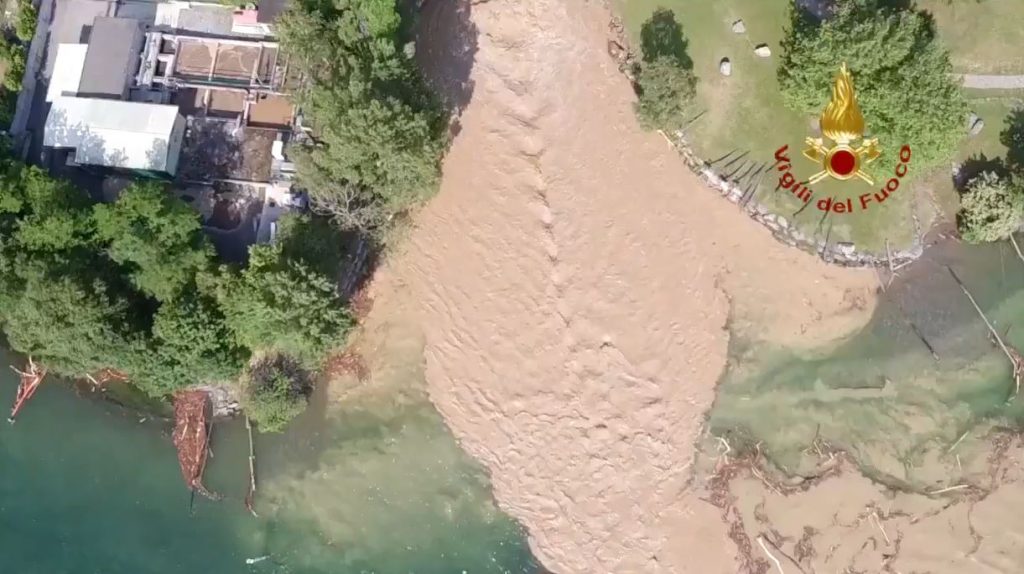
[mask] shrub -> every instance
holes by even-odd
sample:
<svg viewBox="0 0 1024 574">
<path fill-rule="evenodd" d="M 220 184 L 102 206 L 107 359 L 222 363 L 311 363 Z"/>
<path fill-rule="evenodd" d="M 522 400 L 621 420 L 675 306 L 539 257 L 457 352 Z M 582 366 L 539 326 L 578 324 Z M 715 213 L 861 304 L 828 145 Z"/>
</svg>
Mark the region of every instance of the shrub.
<svg viewBox="0 0 1024 574">
<path fill-rule="evenodd" d="M 680 128 L 684 122 L 686 110 L 695 95 L 695 78 L 692 72 L 679 66 L 676 60 L 668 56 L 662 56 L 652 61 L 641 64 L 637 79 L 639 97 L 636 107 L 636 112 L 643 126 L 648 129 L 659 129 L 670 131 Z"/>
<path fill-rule="evenodd" d="M 31 0 L 19 0 L 18 4 L 16 21 L 15 22 L 15 35 L 21 42 L 30 43 L 34 35 L 38 17 L 37 11 L 33 5 Z"/>
<path fill-rule="evenodd" d="M 248 368 L 244 377 L 241 402 L 246 415 L 257 424 L 260 430 L 266 432 L 280 432 L 293 419 L 305 409 L 312 387 L 309 373 L 303 369 L 300 363 L 287 355 L 276 354 L 259 358 Z"/>
<path fill-rule="evenodd" d="M 961 197 L 961 208 L 957 218 L 959 231 L 964 240 L 973 243 L 999 241 L 1005 239 L 1018 229 L 1024 217 L 1024 194 L 1010 177 L 1002 178 L 992 172 L 983 172 L 970 181 Z"/>
</svg>

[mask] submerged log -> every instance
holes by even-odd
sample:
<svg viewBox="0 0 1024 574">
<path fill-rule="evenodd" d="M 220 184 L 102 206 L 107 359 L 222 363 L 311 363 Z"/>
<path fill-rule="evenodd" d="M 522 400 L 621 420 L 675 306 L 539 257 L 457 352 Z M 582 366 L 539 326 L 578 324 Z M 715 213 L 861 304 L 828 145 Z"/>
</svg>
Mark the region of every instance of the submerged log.
<svg viewBox="0 0 1024 574">
<path fill-rule="evenodd" d="M 22 371 L 13 366 L 10 368 L 20 375 L 20 380 L 15 401 L 7 421 L 12 424 L 14 423 L 17 415 L 27 402 L 34 394 L 43 380 L 47 371 L 34 363 L 33 359 L 29 356 L 28 361 L 28 371 Z"/>
<path fill-rule="evenodd" d="M 209 402 L 206 391 L 183 391 L 174 396 L 175 427 L 172 435 L 174 444 L 177 450 L 180 468 L 187 487 L 191 490 L 212 499 L 219 499 L 218 495 L 207 490 L 201 482 L 209 452 L 209 439 L 211 434 L 208 420 Z"/>
<path fill-rule="evenodd" d="M 1008 398 L 1007 402 L 1013 401 L 1019 393 L 1022 379 L 1024 379 L 1024 356 L 1014 346 L 1006 344 L 982 310 L 970 292 L 952 269 L 947 265 L 947 269 L 955 280 L 987 327 L 994 342 L 999 346 L 1010 361 L 1013 371 L 1013 376 L 1015 384 L 1015 388 L 1013 394 Z"/>
</svg>

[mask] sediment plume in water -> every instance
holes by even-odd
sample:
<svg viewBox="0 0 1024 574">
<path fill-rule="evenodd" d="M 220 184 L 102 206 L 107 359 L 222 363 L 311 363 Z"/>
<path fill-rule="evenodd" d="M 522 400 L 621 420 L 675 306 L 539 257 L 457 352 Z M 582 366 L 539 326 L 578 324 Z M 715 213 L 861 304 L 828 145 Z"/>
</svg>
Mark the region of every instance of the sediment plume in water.
<svg viewBox="0 0 1024 574">
<path fill-rule="evenodd" d="M 690 485 L 694 446 L 726 360 L 727 326 L 787 345 L 808 345 L 836 339 L 865 323 L 873 308 L 873 274 L 828 268 L 813 257 L 778 245 L 765 230 L 700 184 L 658 134 L 642 132 L 632 113 L 632 89 L 606 51 L 610 13 L 597 3 L 580 0 L 521 0 L 514 2 L 429 2 L 423 12 L 417 54 L 426 72 L 457 113 L 456 135 L 445 162 L 441 193 L 417 217 L 410 234 L 377 274 L 371 322 L 399 307 L 411 308 L 425 341 L 425 370 L 430 396 L 464 447 L 489 468 L 498 503 L 528 529 L 532 548 L 547 568 L 560 574 L 606 572 L 736 572 L 735 551 L 718 508 L 700 499 Z"/>
</svg>

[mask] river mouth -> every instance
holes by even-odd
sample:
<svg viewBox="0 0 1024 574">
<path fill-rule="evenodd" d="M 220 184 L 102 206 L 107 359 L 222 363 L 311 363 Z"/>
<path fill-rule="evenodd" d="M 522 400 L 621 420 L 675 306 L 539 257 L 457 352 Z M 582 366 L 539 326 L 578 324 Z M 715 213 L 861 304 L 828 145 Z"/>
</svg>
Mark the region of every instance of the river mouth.
<svg viewBox="0 0 1024 574">
<path fill-rule="evenodd" d="M 852 454 L 867 474 L 895 486 L 923 491 L 942 481 L 955 461 L 949 456 L 944 464 L 925 463 L 979 423 L 1014 425 L 1024 413 L 1019 402 L 1006 403 L 1015 390 L 1009 363 L 990 340 L 985 327 L 947 269 L 955 270 L 1009 342 L 1024 345 L 1024 329 L 1013 329 L 1014 322 L 1024 311 L 1024 266 L 1007 245 L 973 247 L 949 242 L 936 246 L 889 284 L 870 323 L 846 340 L 814 350 L 795 350 L 734 336 L 730 350 L 730 367 L 718 388 L 717 400 L 708 417 L 713 434 L 732 437 L 737 446 L 758 444 L 761 451 L 786 474 L 808 475 L 817 464 L 816 457 L 805 452 L 816 438 Z"/>
<path fill-rule="evenodd" d="M 711 492 L 747 570 L 776 566 L 787 571 L 1018 572 L 1019 541 L 1024 534 L 1012 511 L 1024 498 L 1024 475 L 1019 470 L 1024 453 L 1020 432 L 1024 405 L 1017 393 L 1009 364 L 949 270 L 962 280 L 1003 338 L 1013 346 L 1024 342 L 1016 323 L 1024 312 L 1024 265 L 1008 245 L 971 246 L 949 241 L 934 246 L 886 287 L 869 324 L 840 342 L 800 349 L 733 337 L 729 364 L 708 417 L 709 432 L 702 440 L 694 484 Z"/>
</svg>

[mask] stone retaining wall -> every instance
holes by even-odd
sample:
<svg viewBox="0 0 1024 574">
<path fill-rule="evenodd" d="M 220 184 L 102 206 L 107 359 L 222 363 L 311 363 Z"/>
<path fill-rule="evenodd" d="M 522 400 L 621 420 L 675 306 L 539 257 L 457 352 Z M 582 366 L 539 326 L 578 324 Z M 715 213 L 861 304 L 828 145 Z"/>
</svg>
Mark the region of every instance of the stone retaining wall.
<svg viewBox="0 0 1024 574">
<path fill-rule="evenodd" d="M 207 393 L 211 403 L 213 417 L 218 419 L 234 417 L 242 412 L 236 389 L 233 386 L 220 384 L 221 385 L 197 385 L 191 389 L 204 391 Z"/>
<path fill-rule="evenodd" d="M 767 227 L 778 241 L 790 246 L 818 256 L 827 263 L 848 267 L 889 266 L 900 266 L 916 259 L 923 253 L 923 246 L 918 239 L 910 249 L 892 251 L 888 254 L 878 255 L 857 250 L 855 244 L 847 242 L 826 243 L 826 240 L 809 237 L 783 216 L 775 214 L 754 199 L 749 200 L 745 205 L 740 205 L 744 194 L 740 186 L 718 175 L 707 162 L 693 153 L 681 132 L 676 132 L 674 140 L 670 142 L 692 171 L 710 188 L 745 211 L 752 219 Z"/>
</svg>

